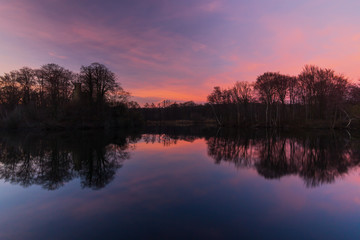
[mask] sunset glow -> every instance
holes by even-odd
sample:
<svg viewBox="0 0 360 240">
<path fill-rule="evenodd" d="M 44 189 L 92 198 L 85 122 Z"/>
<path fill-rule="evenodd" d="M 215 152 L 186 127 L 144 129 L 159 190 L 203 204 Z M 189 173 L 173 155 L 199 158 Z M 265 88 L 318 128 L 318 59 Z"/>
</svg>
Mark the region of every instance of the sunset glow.
<svg viewBox="0 0 360 240">
<path fill-rule="evenodd" d="M 41 0 L 28 1 L 22 0 L 0 0 L 0 74 L 26 66 L 35 68 L 47 63 L 53 62 L 77 72 L 81 66 L 96 62 L 103 63 L 116 73 L 119 81 L 125 89 L 131 93 L 135 100 L 142 104 L 146 102 L 157 102 L 163 99 L 186 101 L 205 102 L 208 95 L 216 85 L 226 87 L 231 85 L 236 81 L 254 81 L 257 76 L 267 71 L 279 71 L 286 74 L 298 74 L 305 64 L 315 64 L 321 67 L 329 67 L 346 76 L 353 82 L 357 81 L 360 75 L 358 64 L 360 60 L 360 49 L 359 16 L 360 2 L 355 0 L 341 1 L 308 0 L 302 1 L 273 0 L 241 1 L 234 0 L 134 1 L 102 1 L 100 6 L 99 1 Z"/>
</svg>

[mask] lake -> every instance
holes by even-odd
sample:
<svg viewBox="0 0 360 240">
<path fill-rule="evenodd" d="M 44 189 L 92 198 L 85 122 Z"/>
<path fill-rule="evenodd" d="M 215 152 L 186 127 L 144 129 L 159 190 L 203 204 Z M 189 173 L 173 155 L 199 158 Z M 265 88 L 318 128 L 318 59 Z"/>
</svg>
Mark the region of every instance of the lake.
<svg viewBox="0 0 360 240">
<path fill-rule="evenodd" d="M 2 133 L 0 137 L 0 239 L 360 239 L 360 134 L 344 131 L 300 131 L 296 133 L 260 130 L 185 128 L 152 128 L 133 133 L 118 130 L 63 133 Z"/>
</svg>

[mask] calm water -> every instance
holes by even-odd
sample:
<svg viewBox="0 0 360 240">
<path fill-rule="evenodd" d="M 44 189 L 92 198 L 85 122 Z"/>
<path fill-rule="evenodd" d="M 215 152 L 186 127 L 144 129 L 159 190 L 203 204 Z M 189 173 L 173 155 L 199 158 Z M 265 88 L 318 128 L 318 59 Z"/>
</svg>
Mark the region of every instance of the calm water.
<svg viewBox="0 0 360 240">
<path fill-rule="evenodd" d="M 258 239 L 360 239 L 360 138 L 347 132 L 324 132 L 295 134 L 259 131 L 235 133 L 229 130 L 167 129 L 163 130 L 148 130 L 132 135 L 114 131 L 110 133 L 98 132 L 43 134 L 1 134 L 0 139 L 0 239 Z"/>
</svg>

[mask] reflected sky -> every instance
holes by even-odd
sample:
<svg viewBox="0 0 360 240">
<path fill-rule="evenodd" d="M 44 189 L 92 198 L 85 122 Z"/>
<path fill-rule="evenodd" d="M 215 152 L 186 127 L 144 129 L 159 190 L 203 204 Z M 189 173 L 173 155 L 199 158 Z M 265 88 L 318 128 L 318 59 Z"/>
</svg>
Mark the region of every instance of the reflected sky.
<svg viewBox="0 0 360 240">
<path fill-rule="evenodd" d="M 92 149 L 105 149 L 105 162 L 115 145 L 128 154 L 127 159 L 120 158 L 121 167 L 116 169 L 112 178 L 99 188 L 84 187 L 84 178 L 81 174 L 82 168 L 71 168 L 75 176 L 56 189 L 46 189 L 43 184 L 36 183 L 27 186 L 14 182 L 2 180 L 0 186 L 0 238 L 33 239 L 85 239 L 114 238 L 129 239 L 160 238 L 173 239 L 196 238 L 221 239 L 259 238 L 274 239 L 356 239 L 360 237 L 359 223 L 360 203 L 360 194 L 358 190 L 360 180 L 356 149 L 356 139 L 349 142 L 345 135 L 339 134 L 292 136 L 285 134 L 271 135 L 264 139 L 264 133 L 245 135 L 229 135 L 220 133 L 218 136 L 208 135 L 177 136 L 176 139 L 165 134 L 146 134 L 131 139 L 122 135 L 95 137 L 84 136 Z M 307 154 L 311 152 L 320 158 L 312 158 L 314 176 L 330 172 L 334 178 L 330 181 L 315 185 L 308 185 L 305 176 L 309 176 L 309 158 L 290 159 L 290 144 L 296 145 L 296 153 Z M 269 168 L 267 172 L 273 169 L 272 160 L 289 171 L 280 171 L 282 175 L 271 178 L 264 176 L 259 169 Z M 240 164 L 243 154 L 229 154 L 251 149 L 253 158 L 248 160 L 253 164 Z M 67 146 L 62 140 L 56 140 L 62 151 L 79 152 L 71 140 Z M 338 152 L 344 153 L 346 164 L 338 164 L 339 159 L 331 157 L 335 144 Z M 262 152 L 277 149 L 276 161 L 268 157 L 265 165 Z M 15 138 L 8 138 L 1 141 L 2 151 L 6 150 L 5 143 L 9 147 Z M 280 159 L 278 149 L 285 142 L 285 158 Z M 290 161 L 302 161 L 295 170 Z M 81 165 L 90 172 L 87 166 L 85 158 Z M 74 159 L 70 158 L 68 165 L 72 166 Z M 222 153 L 228 156 L 218 159 Z M 43 152 L 51 151 L 45 146 Z M 96 139 L 98 144 L 89 144 Z M 217 145 L 216 155 L 212 154 Z M 323 163 L 320 168 L 316 161 Z M 29 138 L 35 143 L 37 138 Z M 90 148 L 81 146 L 84 151 Z M 288 166 L 280 161 L 288 162 Z"/>
</svg>

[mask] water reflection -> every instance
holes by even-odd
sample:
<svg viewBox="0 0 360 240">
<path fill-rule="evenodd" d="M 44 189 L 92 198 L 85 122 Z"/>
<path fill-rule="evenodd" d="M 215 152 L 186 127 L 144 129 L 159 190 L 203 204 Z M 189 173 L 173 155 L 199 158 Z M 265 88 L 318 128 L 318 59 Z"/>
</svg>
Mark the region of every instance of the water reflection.
<svg viewBox="0 0 360 240">
<path fill-rule="evenodd" d="M 38 135 L 30 134 L 24 135 L 2 134 L 0 141 L 0 178 L 8 182 L 27 187 L 33 185 L 39 185 L 48 190 L 54 190 L 59 188 L 75 178 L 80 179 L 81 188 L 99 189 L 103 188 L 113 180 L 117 170 L 122 167 L 124 161 L 130 158 L 129 151 L 133 149 L 139 140 L 147 144 L 160 143 L 164 148 L 176 144 L 180 141 L 193 142 L 201 137 L 206 142 L 208 155 L 218 164 L 228 162 L 237 168 L 253 168 L 262 176 L 267 179 L 279 179 L 284 176 L 291 175 L 297 175 L 303 179 L 307 187 L 315 187 L 325 183 L 332 183 L 349 172 L 349 170 L 359 165 L 360 159 L 359 140 L 351 139 L 346 132 L 329 132 L 292 134 L 280 132 L 252 131 L 212 130 L 202 131 L 198 129 L 191 131 L 188 127 L 185 131 L 170 129 L 150 131 L 142 135 L 133 135 L 99 132 L 82 132 L 75 134 Z"/>
<path fill-rule="evenodd" d="M 81 183 L 82 188 L 98 189 L 102 188 L 112 181 L 116 172 L 122 165 L 124 160 L 129 159 L 129 154 L 128 150 L 138 138 L 130 138 L 123 135 L 110 135 L 103 132 L 86 132 L 88 133 L 39 135 L 29 134 L 25 136 L 21 135 L 3 134 L 0 140 L 0 178 L 8 182 L 26 187 L 33 185 L 39 185 L 48 190 L 54 190 L 59 188 L 68 182 L 75 178 L 79 178 Z"/>
<path fill-rule="evenodd" d="M 143 134 L 142 136 L 142 140 L 147 144 L 152 143 L 150 144 L 158 143 L 162 144 L 165 147 L 169 147 L 169 146 L 177 144 L 179 140 L 189 142 L 193 142 L 200 137 L 192 136 L 180 136 L 176 135 L 158 134 Z"/>
<path fill-rule="evenodd" d="M 347 131 L 305 131 L 300 133 L 262 130 L 252 131 L 246 131 L 242 130 L 236 131 L 232 129 L 209 130 L 205 131 L 198 128 L 194 130 L 188 129 L 185 130 L 188 135 L 181 134 L 180 128 L 173 129 L 165 128 L 153 130 L 152 133 L 157 131 L 163 134 L 147 134 L 144 138 L 146 143 L 153 142 L 161 143 L 165 146 L 176 144 L 178 140 L 193 141 L 197 138 L 204 138 L 208 148 L 208 155 L 213 158 L 216 164 L 227 162 L 231 163 L 238 168 L 253 168 L 257 170 L 258 174 L 267 179 L 279 179 L 284 176 L 291 175 L 297 175 L 303 179 L 307 187 L 315 187 L 321 185 L 335 182 L 335 180 L 344 176 L 353 168 L 359 165 L 360 161 L 359 139 L 352 137 Z"/>
<path fill-rule="evenodd" d="M 142 136 L 100 132 L 39 135 L 1 135 L 0 140 L 0 179 L 23 186 L 40 186 L 46 189 L 59 189 L 59 191 L 44 191 L 38 187 L 23 188 L 1 183 L 0 206 L 0 239 L 105 239 L 121 238 L 126 239 L 244 239 L 266 239 L 270 236 L 275 239 L 359 239 L 359 195 L 358 190 L 359 142 L 353 135 L 351 140 L 347 133 L 337 132 L 307 133 L 293 133 L 257 131 L 247 132 L 222 129 L 203 131 L 199 128 L 194 130 L 146 131 Z M 337 182 L 313 189 L 306 189 L 304 181 L 308 187 Z M 79 191 L 79 187 L 86 188 L 87 191 Z M 101 188 L 101 192 L 88 190 Z M 265 180 L 281 178 L 281 181 Z"/>
<path fill-rule="evenodd" d="M 278 179 L 287 175 L 297 175 L 303 178 L 307 187 L 315 187 L 325 183 L 332 183 L 338 178 L 345 175 L 352 168 L 359 165 L 360 160 L 357 146 L 358 141 L 349 139 L 349 135 L 343 132 L 329 132 L 313 134 L 299 134 L 295 135 L 283 134 L 276 132 L 270 134 L 265 132 L 262 134 L 230 134 L 214 137 L 207 138 L 208 153 L 215 161 L 215 163 L 228 162 L 232 163 L 237 167 L 242 167 L 255 168 L 260 175 L 268 179 Z"/>
</svg>

